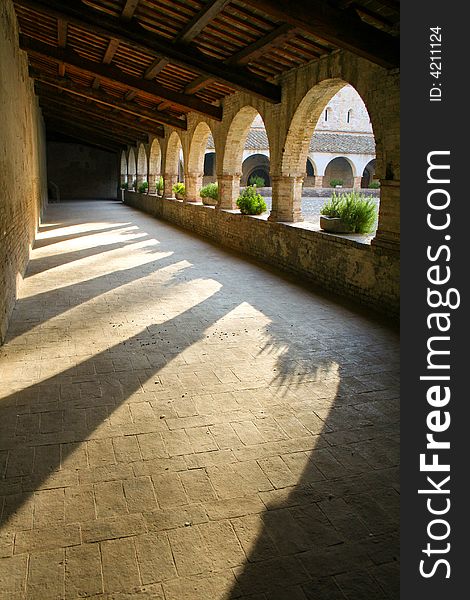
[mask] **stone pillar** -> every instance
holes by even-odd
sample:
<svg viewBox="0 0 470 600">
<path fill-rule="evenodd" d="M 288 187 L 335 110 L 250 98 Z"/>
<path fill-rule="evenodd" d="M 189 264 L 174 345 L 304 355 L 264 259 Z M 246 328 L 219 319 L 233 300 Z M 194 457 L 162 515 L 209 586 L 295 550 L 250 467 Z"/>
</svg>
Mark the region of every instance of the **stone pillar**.
<svg viewBox="0 0 470 600">
<path fill-rule="evenodd" d="M 151 194 L 155 194 L 156 192 L 156 186 L 157 176 L 154 174 L 150 174 L 149 172 L 148 179 L 148 185 L 149 183 L 148 189 L 148 193 Z"/>
<path fill-rule="evenodd" d="M 381 179 L 379 217 L 377 233 L 371 243 L 372 245 L 379 246 L 398 251 L 400 242 L 400 181 L 394 180 L 387 180 Z"/>
<path fill-rule="evenodd" d="M 217 178 L 219 190 L 219 199 L 217 207 L 221 209 L 236 209 L 237 207 L 236 202 L 240 194 L 240 174 L 233 175 L 219 175 Z"/>
<path fill-rule="evenodd" d="M 200 201 L 201 199 L 199 195 L 199 192 L 202 187 L 202 183 L 203 177 L 202 173 L 189 173 L 185 175 L 185 186 L 186 196 L 185 201 L 193 202 L 196 201 Z"/>
<path fill-rule="evenodd" d="M 178 175 L 176 174 L 171 173 L 171 174 L 166 173 L 163 175 L 164 181 L 164 186 L 163 197 L 166 198 L 174 198 L 174 194 L 172 189 L 173 185 L 177 183 L 178 179 Z"/>
<path fill-rule="evenodd" d="M 136 189 L 137 191 L 139 187 L 145 180 L 146 182 L 146 178 L 145 175 L 137 174 L 137 178 Z"/>
<path fill-rule="evenodd" d="M 354 177 L 353 180 L 353 189 L 356 190 L 360 190 L 361 188 L 362 177 L 360 176 L 358 177 Z"/>
<path fill-rule="evenodd" d="M 136 180 L 136 175 L 134 174 L 129 174 L 128 177 L 128 189 L 130 190 L 134 189 L 133 184 L 134 180 Z"/>
<path fill-rule="evenodd" d="M 268 219 L 269 221 L 282 222 L 298 222 L 303 221 L 301 210 L 301 203 L 303 176 L 272 176 L 272 209 Z"/>
<path fill-rule="evenodd" d="M 323 188 L 323 182 L 324 176 L 315 176 L 314 179 L 315 179 L 314 183 L 314 187 L 317 188 Z"/>
</svg>

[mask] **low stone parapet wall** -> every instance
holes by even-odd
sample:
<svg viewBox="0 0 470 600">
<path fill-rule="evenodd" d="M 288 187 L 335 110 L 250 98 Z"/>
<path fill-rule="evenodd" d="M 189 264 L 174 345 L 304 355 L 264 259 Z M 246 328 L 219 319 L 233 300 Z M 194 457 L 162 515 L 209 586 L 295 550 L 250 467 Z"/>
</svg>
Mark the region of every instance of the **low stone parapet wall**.
<svg viewBox="0 0 470 600">
<path fill-rule="evenodd" d="M 298 224 L 278 223 L 198 204 L 165 199 L 156 196 L 125 191 L 123 200 L 126 204 L 216 242 L 221 245 L 245 254 L 312 282 L 325 289 L 370 307 L 376 311 L 393 318 L 399 318 L 399 255 L 394 251 L 358 242 L 354 240 L 304 228 Z"/>
</svg>

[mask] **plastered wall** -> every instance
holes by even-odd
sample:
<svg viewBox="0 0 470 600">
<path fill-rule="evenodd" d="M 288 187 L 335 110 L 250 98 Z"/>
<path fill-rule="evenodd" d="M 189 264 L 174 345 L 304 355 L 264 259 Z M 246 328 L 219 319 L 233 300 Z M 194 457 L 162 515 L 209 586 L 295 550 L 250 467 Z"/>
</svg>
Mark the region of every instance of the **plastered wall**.
<svg viewBox="0 0 470 600">
<path fill-rule="evenodd" d="M 47 157 L 48 179 L 58 187 L 61 200 L 72 199 L 82 199 L 99 198 L 112 199 L 116 198 L 118 176 L 118 165 L 116 155 L 87 145 L 72 143 L 50 141 L 47 145 Z"/>
</svg>

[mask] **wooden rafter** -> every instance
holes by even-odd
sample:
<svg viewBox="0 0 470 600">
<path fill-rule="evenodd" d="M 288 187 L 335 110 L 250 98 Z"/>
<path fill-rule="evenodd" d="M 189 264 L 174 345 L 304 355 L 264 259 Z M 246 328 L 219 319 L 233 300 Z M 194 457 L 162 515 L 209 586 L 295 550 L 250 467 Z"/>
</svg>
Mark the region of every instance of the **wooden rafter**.
<svg viewBox="0 0 470 600">
<path fill-rule="evenodd" d="M 103 138 L 108 138 L 115 141 L 128 144 L 134 144 L 138 141 L 148 142 L 148 136 L 140 133 L 120 130 L 118 131 L 110 128 L 102 127 L 88 121 L 75 118 L 72 123 L 69 117 L 55 113 L 46 108 L 43 112 L 45 120 L 52 120 L 63 124 L 71 128 L 72 131 L 77 128 L 91 135 L 98 135 Z"/>
<path fill-rule="evenodd" d="M 197 14 L 190 21 L 177 36 L 175 40 L 180 42 L 187 43 L 191 42 L 206 26 L 211 21 L 221 12 L 230 1 L 231 0 L 209 0 Z"/>
<path fill-rule="evenodd" d="M 87 115 L 92 119 L 96 119 L 100 122 L 109 123 L 116 126 L 127 126 L 143 133 L 150 133 L 159 137 L 164 137 L 164 132 L 163 127 L 150 121 L 142 122 L 129 116 L 125 117 L 123 114 L 115 115 L 105 110 L 99 109 L 96 104 L 91 104 L 87 102 L 78 101 L 65 94 L 54 94 L 49 90 L 39 87 L 40 103 L 55 109 L 56 111 L 70 114 L 74 112 Z"/>
<path fill-rule="evenodd" d="M 222 82 L 233 88 L 248 92 L 269 102 L 278 103 L 281 98 L 281 87 L 268 82 L 239 67 L 229 67 L 222 62 L 210 58 L 198 50 L 196 46 L 191 46 L 188 52 L 188 45 L 180 42 L 172 43 L 166 39 L 147 30 L 134 19 L 124 25 L 121 19 L 94 9 L 82 3 L 78 6 L 73 3 L 64 3 L 58 0 L 16 0 L 17 4 L 55 17 L 63 18 L 72 24 L 94 33 L 109 38 L 115 38 L 132 48 L 149 53 L 153 53 L 157 57 L 167 57 L 171 63 Z"/>
<path fill-rule="evenodd" d="M 136 9 L 139 3 L 139 0 L 126 0 L 125 5 L 123 9 L 121 14 L 121 18 L 125 21 L 129 21 L 133 16 Z"/>
<path fill-rule="evenodd" d="M 247 4 L 273 17 L 295 26 L 339 47 L 352 52 L 386 68 L 396 68 L 399 64 L 399 41 L 388 34 L 364 23 L 353 9 L 347 11 L 336 8 L 322 0 L 299 0 L 295 2 L 288 0 L 242 0 Z"/>
<path fill-rule="evenodd" d="M 57 43 L 60 48 L 65 48 L 67 41 L 67 22 L 63 19 L 57 19 Z M 59 76 L 65 76 L 65 63 L 58 63 L 58 72 Z"/>
<path fill-rule="evenodd" d="M 228 64 L 244 65 L 258 58 L 269 49 L 280 45 L 290 38 L 294 36 L 297 30 L 291 24 L 282 24 L 271 32 L 261 38 L 238 52 L 225 61 Z"/>
<path fill-rule="evenodd" d="M 35 69 L 30 69 L 30 74 L 36 81 L 53 88 L 62 90 L 74 96 L 92 100 L 99 105 L 118 110 L 123 113 L 133 115 L 160 124 L 164 124 L 181 129 L 186 130 L 187 126 L 186 119 L 173 117 L 169 115 L 161 115 L 155 111 L 149 109 L 136 103 L 131 103 L 122 101 L 102 91 L 97 90 L 93 90 L 68 80 L 43 74 Z"/>
<path fill-rule="evenodd" d="M 98 136 L 89 136 L 88 134 L 77 132 L 66 126 L 47 120 L 46 123 L 46 127 L 47 133 L 53 133 L 73 139 L 82 143 L 88 144 L 107 151 L 116 153 L 122 150 L 127 144 L 106 139 L 103 139 Z"/>
<path fill-rule="evenodd" d="M 27 36 L 20 35 L 20 47 L 32 55 L 50 59 L 56 62 L 61 62 L 74 67 L 84 73 L 101 79 L 119 83 L 135 91 L 141 91 L 153 96 L 156 102 L 160 100 L 167 100 L 173 105 L 197 112 L 218 120 L 222 120 L 222 109 L 202 101 L 195 97 L 170 90 L 153 82 L 129 75 L 112 65 L 106 65 L 85 59 L 70 49 L 60 49 L 36 40 Z"/>
<path fill-rule="evenodd" d="M 105 64 L 110 64 L 112 60 L 119 45 L 119 41 L 115 39 L 111 39 L 109 42 L 102 61 L 104 65 Z M 93 89 L 98 89 L 100 84 L 99 77 L 95 77 L 92 85 Z"/>
<path fill-rule="evenodd" d="M 223 62 L 228 65 L 245 65 L 265 53 L 269 48 L 280 45 L 293 36 L 297 30 L 292 25 L 286 24 L 282 24 L 271 32 L 261 38 L 238 52 Z M 211 84 L 214 80 L 201 76 L 186 85 L 184 92 L 187 94 L 193 94 Z"/>
</svg>

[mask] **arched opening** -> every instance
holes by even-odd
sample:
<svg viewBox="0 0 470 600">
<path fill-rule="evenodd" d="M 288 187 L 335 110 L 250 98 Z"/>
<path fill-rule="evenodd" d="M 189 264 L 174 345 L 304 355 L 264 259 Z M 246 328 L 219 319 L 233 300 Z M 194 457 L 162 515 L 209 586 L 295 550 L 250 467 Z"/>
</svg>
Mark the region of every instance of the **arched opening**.
<svg viewBox="0 0 470 600">
<path fill-rule="evenodd" d="M 364 169 L 362 176 L 361 183 L 361 188 L 369 188 L 370 185 L 376 182 L 378 187 L 379 182 L 375 178 L 376 160 L 374 159 L 368 163 Z"/>
<path fill-rule="evenodd" d="M 291 122 L 284 146 L 281 165 L 283 191 L 280 195 L 281 203 L 277 205 L 273 189 L 273 215 L 278 220 L 306 220 L 319 226 L 319 217 L 324 201 L 318 198 L 327 195 L 326 190 L 335 179 L 342 182 L 342 187 L 360 189 L 362 172 L 356 173 L 354 165 L 375 154 L 375 142 L 370 117 L 364 102 L 354 87 L 339 79 L 331 79 L 324 81 L 310 89 L 299 104 Z M 303 192 L 303 186 L 310 189 Z M 312 163 L 309 167 L 308 158 Z"/>
<path fill-rule="evenodd" d="M 231 122 L 225 143 L 224 155 L 222 165 L 222 173 L 218 174 L 219 185 L 220 207 L 225 208 L 236 208 L 236 201 L 240 193 L 240 182 L 243 172 L 243 158 L 245 153 L 254 154 L 258 149 L 264 151 L 266 155 L 264 158 L 268 160 L 268 169 L 264 171 L 264 176 L 271 184 L 269 173 L 269 141 L 262 117 L 254 107 L 248 105 L 239 110 Z"/>
<path fill-rule="evenodd" d="M 144 144 L 140 144 L 138 149 L 137 166 L 137 191 L 144 192 L 143 186 L 146 182 L 148 186 L 148 164 L 146 150 Z"/>
<path fill-rule="evenodd" d="M 150 149 L 149 162 L 149 173 L 148 177 L 149 189 L 149 193 L 153 194 L 159 192 L 161 195 L 162 191 L 159 181 L 161 173 L 161 159 L 162 157 L 160 143 L 156 137 L 152 142 Z"/>
<path fill-rule="evenodd" d="M 128 190 L 134 190 L 136 185 L 136 173 L 137 175 L 136 166 L 136 162 L 134 149 L 130 148 L 129 152 L 128 161 Z"/>
<path fill-rule="evenodd" d="M 310 158 L 307 158 L 306 165 L 306 173 L 307 177 L 314 177 L 315 175 L 315 171 L 314 166 Z"/>
<path fill-rule="evenodd" d="M 270 161 L 267 156 L 260 154 L 253 154 L 245 159 L 242 165 L 242 174 L 240 182 L 242 186 L 251 185 L 253 182 L 254 178 L 262 179 L 264 183 L 261 186 L 261 181 L 259 182 L 258 187 L 271 187 L 270 170 Z"/>
<path fill-rule="evenodd" d="M 324 181 L 324 187 L 337 187 L 352 188 L 354 181 L 354 174 L 352 165 L 345 157 L 336 157 L 329 162 L 325 170 Z"/>
<path fill-rule="evenodd" d="M 174 198 L 173 186 L 178 182 L 184 183 L 184 171 L 180 167 L 180 161 L 184 166 L 184 160 L 181 140 L 177 132 L 173 131 L 170 135 L 167 145 L 165 161 L 164 184 L 164 198 Z"/>
<path fill-rule="evenodd" d="M 207 149 L 204 157 L 203 178 L 203 185 L 216 181 L 216 155 L 214 151 L 207 151 Z M 211 147 L 210 140 L 209 138 L 208 143 L 208 147 Z"/>
<path fill-rule="evenodd" d="M 214 149 L 214 144 L 212 134 L 208 125 L 204 122 L 199 122 L 193 133 L 190 144 L 187 165 L 187 169 L 185 174 L 186 186 L 186 193 L 188 201 L 200 201 L 199 192 L 203 185 L 204 176 L 205 172 L 206 154 L 207 149 Z M 211 152 L 211 153 L 215 159 L 215 152 Z"/>
<path fill-rule="evenodd" d="M 120 164 L 120 184 L 122 188 L 126 183 L 127 181 L 128 168 L 127 167 L 127 160 L 126 156 L 125 151 L 122 151 L 121 155 Z"/>
<path fill-rule="evenodd" d="M 315 182 L 316 168 L 311 158 L 309 156 L 306 161 L 306 167 L 305 174 L 303 182 L 303 186 L 308 188 L 315 187 Z"/>
</svg>

